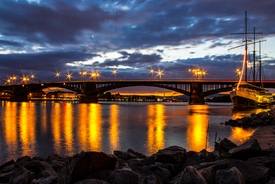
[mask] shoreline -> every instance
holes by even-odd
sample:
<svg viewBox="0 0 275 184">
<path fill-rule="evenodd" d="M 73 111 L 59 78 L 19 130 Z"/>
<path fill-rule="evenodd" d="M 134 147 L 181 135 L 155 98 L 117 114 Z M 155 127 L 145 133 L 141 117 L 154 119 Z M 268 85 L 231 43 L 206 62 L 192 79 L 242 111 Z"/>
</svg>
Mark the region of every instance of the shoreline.
<svg viewBox="0 0 275 184">
<path fill-rule="evenodd" d="M 257 139 L 259 144 L 262 149 L 267 149 L 271 148 L 275 146 L 275 125 L 263 125 L 265 126 L 260 126 L 256 128 L 255 132 L 253 134 L 248 140 Z"/>
</svg>

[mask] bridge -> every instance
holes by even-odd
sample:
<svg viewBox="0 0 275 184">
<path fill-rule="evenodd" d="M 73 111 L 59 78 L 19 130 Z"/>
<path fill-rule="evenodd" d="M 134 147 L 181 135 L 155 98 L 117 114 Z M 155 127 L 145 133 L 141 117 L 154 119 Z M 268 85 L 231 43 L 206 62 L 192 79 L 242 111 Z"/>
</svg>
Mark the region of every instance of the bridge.
<svg viewBox="0 0 275 184">
<path fill-rule="evenodd" d="M 80 103 L 97 103 L 98 101 L 97 95 L 114 89 L 132 86 L 149 86 L 162 88 L 167 89 L 181 93 L 190 97 L 189 104 L 204 104 L 204 97 L 221 92 L 231 91 L 236 81 L 209 80 L 87 80 L 83 81 L 70 81 L 48 82 L 38 82 L 18 84 L 10 84 L 0 85 L 0 91 L 4 91 L 7 90 L 11 91 L 10 101 L 19 102 L 28 101 L 28 94 L 37 91 L 41 90 L 45 88 L 54 87 L 59 87 L 71 90 L 80 94 Z M 264 88 L 275 88 L 275 81 L 264 81 Z M 256 86 L 257 84 L 260 82 L 256 82 Z"/>
</svg>

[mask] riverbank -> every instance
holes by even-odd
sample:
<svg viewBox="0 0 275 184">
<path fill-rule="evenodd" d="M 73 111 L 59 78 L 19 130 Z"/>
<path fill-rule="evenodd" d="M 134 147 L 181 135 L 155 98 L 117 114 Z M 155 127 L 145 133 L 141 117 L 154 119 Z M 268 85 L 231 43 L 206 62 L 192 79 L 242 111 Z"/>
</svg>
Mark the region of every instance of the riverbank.
<svg viewBox="0 0 275 184">
<path fill-rule="evenodd" d="M 251 139 L 257 139 L 262 149 L 266 149 L 270 148 L 275 147 L 275 125 L 267 125 L 265 126 L 261 126 L 256 128 L 255 132 L 253 134 L 250 138 Z"/>
<path fill-rule="evenodd" d="M 15 161 L 11 160 L 0 166 L 0 183 L 6 183 L 57 184 L 88 184 L 92 183 L 101 184 L 169 184 L 181 183 L 190 184 L 196 183 L 205 184 L 216 184 L 245 183 L 254 184 L 275 182 L 275 147 L 267 149 L 261 149 L 256 139 L 250 140 L 239 146 L 225 138 L 220 143 L 216 143 L 214 152 L 208 152 L 204 150 L 198 152 L 190 151 L 178 146 L 171 146 L 161 150 L 148 157 L 143 154 L 130 149 L 125 152 L 123 151 L 115 150 L 113 154 L 107 154 L 103 152 L 82 152 L 71 157 L 61 157 L 55 154 L 51 155 L 47 158 L 23 156 Z"/>
</svg>

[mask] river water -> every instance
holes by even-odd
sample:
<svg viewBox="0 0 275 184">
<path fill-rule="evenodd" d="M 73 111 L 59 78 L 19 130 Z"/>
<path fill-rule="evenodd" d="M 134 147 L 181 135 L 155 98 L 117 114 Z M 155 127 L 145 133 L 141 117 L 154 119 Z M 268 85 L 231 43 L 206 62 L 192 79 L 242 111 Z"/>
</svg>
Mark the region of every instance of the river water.
<svg viewBox="0 0 275 184">
<path fill-rule="evenodd" d="M 182 146 L 188 150 L 199 151 L 203 149 L 213 150 L 215 135 L 217 132 L 217 140 L 227 138 L 238 144 L 248 139 L 253 133 L 254 129 L 249 129 L 235 128 L 221 124 L 228 120 L 248 116 L 253 112 L 258 113 L 270 109 L 258 109 L 243 111 L 234 111 L 231 103 L 209 103 L 206 105 L 189 105 L 186 103 L 174 103 L 168 102 L 164 103 L 130 102 L 101 102 L 97 104 L 82 104 L 75 102 L 52 102 L 48 101 L 26 102 L 14 102 L 2 101 L 0 107 L 0 164 L 12 159 L 27 155 L 47 158 L 48 155 L 55 153 L 61 156 L 71 156 L 82 151 L 103 151 L 107 153 L 113 153 L 113 150 L 120 150 L 125 151 L 129 148 L 147 155 L 151 155 L 159 150 L 172 145 Z"/>
</svg>

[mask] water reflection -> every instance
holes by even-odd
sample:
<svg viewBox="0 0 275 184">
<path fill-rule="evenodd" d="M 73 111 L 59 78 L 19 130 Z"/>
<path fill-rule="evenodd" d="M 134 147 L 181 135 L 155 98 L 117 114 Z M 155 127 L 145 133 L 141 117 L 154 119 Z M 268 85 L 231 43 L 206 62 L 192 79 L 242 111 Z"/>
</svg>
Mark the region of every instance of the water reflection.
<svg viewBox="0 0 275 184">
<path fill-rule="evenodd" d="M 16 103 L 6 102 L 6 108 L 4 116 L 4 120 L 5 124 L 4 123 L 5 138 L 7 146 L 7 151 L 9 156 L 8 159 L 12 159 L 14 155 L 16 155 L 18 145 L 17 142 L 17 118 L 16 113 L 17 115 L 17 110 Z M 3 105 L 3 102 L 2 103 Z"/>
<path fill-rule="evenodd" d="M 53 141 L 53 148 L 56 154 L 60 154 L 61 152 L 61 112 L 60 103 L 55 103 L 52 109 L 51 115 L 51 119 L 52 125 L 51 124 L 52 129 Z"/>
<path fill-rule="evenodd" d="M 99 104 L 89 104 L 89 125 L 88 130 L 89 128 L 89 133 L 88 137 L 89 137 L 90 150 L 93 151 L 100 151 L 101 149 L 101 137 L 102 129 L 101 131 L 102 126 L 101 109 L 101 105 Z"/>
<path fill-rule="evenodd" d="M 110 121 L 110 128 L 109 132 L 110 138 L 110 151 L 112 152 L 114 150 L 119 150 L 119 131 L 118 127 L 119 125 L 118 116 L 119 112 L 118 105 L 114 104 L 112 106 L 111 104 L 110 118 L 109 123 Z"/>
<path fill-rule="evenodd" d="M 147 154 L 151 154 L 156 152 L 160 149 L 163 149 L 165 145 L 165 139 L 164 134 L 165 136 L 164 129 L 166 124 L 165 121 L 165 114 L 164 116 L 165 110 L 165 106 L 161 104 L 156 104 L 158 105 L 149 105 L 148 108 L 148 123 L 147 142 L 147 148 L 148 146 Z"/>
<path fill-rule="evenodd" d="M 35 126 L 36 128 L 35 119 L 35 108 L 34 103 L 23 102 L 22 104 L 21 102 L 19 121 L 19 126 L 20 138 L 22 146 L 22 156 L 27 155 L 35 155 L 36 151 L 36 135 Z"/>
<path fill-rule="evenodd" d="M 207 137 L 208 137 L 207 133 L 208 125 L 208 106 L 202 105 L 193 105 L 189 107 L 190 109 L 190 113 L 188 116 L 188 121 L 187 136 L 187 140 L 188 150 L 199 151 L 206 148 L 206 144 L 209 145 Z M 210 146 L 207 146 L 208 150 L 210 150 Z"/>
<path fill-rule="evenodd" d="M 62 128 L 64 132 L 65 149 L 67 154 L 70 155 L 74 154 L 73 153 L 73 137 L 72 116 L 73 115 L 72 104 L 70 103 L 63 103 L 63 115 L 62 120 L 63 118 L 62 124 Z"/>
<path fill-rule="evenodd" d="M 238 144 L 242 143 L 247 140 L 252 136 L 255 131 L 256 130 L 250 129 L 246 130 L 241 127 L 233 127 L 232 129 L 232 133 L 229 139 Z"/>
</svg>

